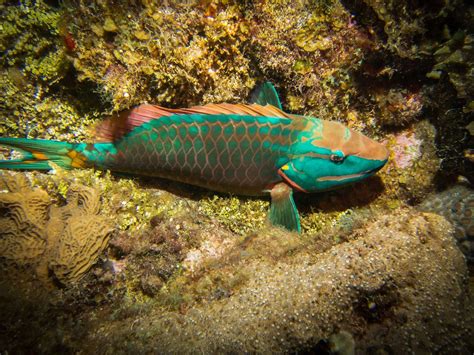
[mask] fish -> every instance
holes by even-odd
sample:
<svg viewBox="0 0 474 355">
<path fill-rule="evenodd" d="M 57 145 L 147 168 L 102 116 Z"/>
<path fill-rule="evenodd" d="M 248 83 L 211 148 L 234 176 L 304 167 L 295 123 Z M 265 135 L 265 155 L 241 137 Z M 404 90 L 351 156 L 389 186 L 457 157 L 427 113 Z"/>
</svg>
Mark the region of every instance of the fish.
<svg viewBox="0 0 474 355">
<path fill-rule="evenodd" d="M 270 82 L 264 82 L 254 93 L 249 104 L 209 104 L 187 108 L 173 109 L 150 104 L 143 104 L 101 122 L 95 130 L 96 141 L 92 143 L 75 143 L 37 139 L 0 137 L 0 145 L 19 153 L 21 158 L 0 160 L 0 169 L 27 170 L 52 170 L 52 162 L 63 169 L 92 168 L 122 174 L 163 178 L 198 186 L 215 191 L 252 196 L 271 195 L 269 217 L 270 223 L 301 233 L 300 217 L 293 198 L 293 191 L 308 193 L 330 190 L 360 181 L 374 174 L 386 164 L 389 152 L 384 145 L 338 122 L 284 112 L 276 90 Z"/>
</svg>

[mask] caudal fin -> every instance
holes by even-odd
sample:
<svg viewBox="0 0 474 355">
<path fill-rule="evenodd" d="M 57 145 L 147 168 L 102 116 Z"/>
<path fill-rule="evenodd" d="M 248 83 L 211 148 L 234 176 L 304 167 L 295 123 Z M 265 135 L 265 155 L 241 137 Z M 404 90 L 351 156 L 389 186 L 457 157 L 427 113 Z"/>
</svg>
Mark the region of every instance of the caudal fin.
<svg viewBox="0 0 474 355">
<path fill-rule="evenodd" d="M 36 139 L 14 138 L 4 138 L 0 137 L 0 146 L 8 148 L 20 153 L 20 158 L 14 158 L 10 160 L 0 160 L 0 169 L 29 170 L 52 170 L 50 163 L 56 164 L 62 168 L 67 169 L 85 166 L 85 161 L 82 155 L 78 153 L 75 149 L 79 144 L 55 141 Z"/>
</svg>

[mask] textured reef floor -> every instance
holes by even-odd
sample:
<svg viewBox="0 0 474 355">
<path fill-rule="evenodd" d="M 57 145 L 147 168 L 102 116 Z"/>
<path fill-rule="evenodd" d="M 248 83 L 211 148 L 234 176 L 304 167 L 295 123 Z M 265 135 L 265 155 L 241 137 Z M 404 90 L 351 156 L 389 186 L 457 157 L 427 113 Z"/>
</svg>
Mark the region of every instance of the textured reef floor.
<svg viewBox="0 0 474 355">
<path fill-rule="evenodd" d="M 214 0 L 178 2 L 73 1 L 6 1 L 0 3 L 0 136 L 89 141 L 96 121 L 146 101 L 170 107 L 226 102 L 245 102 L 256 83 L 270 80 L 278 88 L 285 111 L 339 121 L 387 145 L 391 160 L 376 176 L 356 185 L 325 193 L 295 196 L 303 231 L 300 236 L 268 225 L 268 199 L 223 195 L 170 181 L 118 176 L 91 170 L 62 171 L 58 166 L 50 173 L 0 171 L 0 353 L 319 353 L 323 354 L 470 353 L 474 352 L 474 229 L 473 218 L 474 6 L 460 0 L 426 3 L 403 1 L 339 0 L 305 1 L 230 1 Z M 12 153 L 0 148 L 0 159 Z"/>
</svg>

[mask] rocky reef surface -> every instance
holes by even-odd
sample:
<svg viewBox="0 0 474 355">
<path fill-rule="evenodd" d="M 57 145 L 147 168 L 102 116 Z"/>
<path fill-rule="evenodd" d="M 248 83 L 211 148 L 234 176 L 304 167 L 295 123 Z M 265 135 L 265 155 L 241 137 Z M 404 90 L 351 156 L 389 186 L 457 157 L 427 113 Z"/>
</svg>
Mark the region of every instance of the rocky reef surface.
<svg viewBox="0 0 474 355">
<path fill-rule="evenodd" d="M 464 0 L 425 2 L 362 0 L 285 1 L 234 1 L 212 0 L 182 2 L 124 1 L 1 1 L 0 5 L 0 136 L 90 141 L 96 121 L 146 101 L 174 108 L 217 102 L 245 102 L 256 83 L 270 80 L 278 88 L 285 111 L 335 120 L 382 142 L 390 149 L 390 161 L 376 176 L 354 186 L 321 194 L 294 196 L 301 214 L 301 236 L 267 225 L 268 200 L 223 195 L 169 181 L 123 177 L 90 170 L 14 173 L 0 172 L 0 352 L 16 353 L 141 352 L 226 352 L 404 353 L 408 352 L 473 353 L 473 301 L 473 101 L 473 63 L 474 7 Z M 11 154 L 0 147 L 0 158 Z"/>
</svg>

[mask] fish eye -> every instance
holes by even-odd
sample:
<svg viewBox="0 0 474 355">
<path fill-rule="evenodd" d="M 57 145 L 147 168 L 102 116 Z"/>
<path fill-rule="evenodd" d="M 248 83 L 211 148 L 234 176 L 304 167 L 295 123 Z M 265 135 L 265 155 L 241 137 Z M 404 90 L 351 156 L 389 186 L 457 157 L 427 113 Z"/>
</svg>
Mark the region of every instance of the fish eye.
<svg viewBox="0 0 474 355">
<path fill-rule="evenodd" d="M 330 160 L 336 163 L 340 163 L 344 160 L 344 156 L 342 155 L 335 154 L 331 154 L 330 156 Z"/>
</svg>

